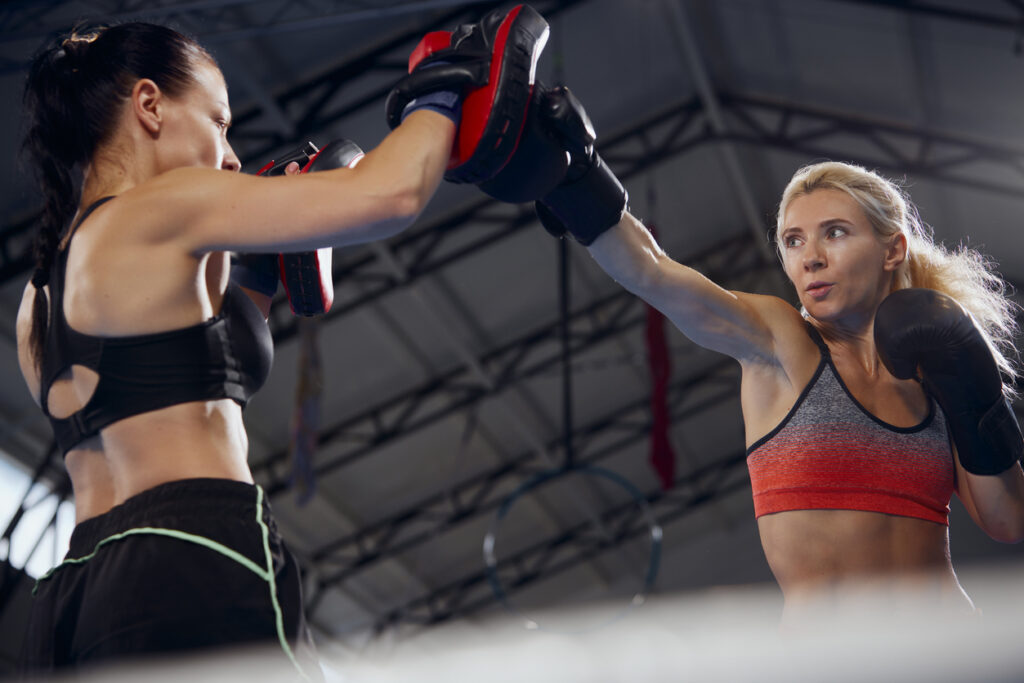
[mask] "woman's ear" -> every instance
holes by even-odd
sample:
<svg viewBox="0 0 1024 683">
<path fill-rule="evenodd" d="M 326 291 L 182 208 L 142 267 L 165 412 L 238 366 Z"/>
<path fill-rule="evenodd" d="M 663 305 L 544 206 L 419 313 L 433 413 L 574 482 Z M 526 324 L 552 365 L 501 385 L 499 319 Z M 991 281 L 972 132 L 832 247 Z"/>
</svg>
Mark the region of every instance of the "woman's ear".
<svg viewBox="0 0 1024 683">
<path fill-rule="evenodd" d="M 884 267 L 886 271 L 894 271 L 906 260 L 907 254 L 907 240 L 906 235 L 902 232 L 898 232 L 890 238 L 888 243 Z"/>
<path fill-rule="evenodd" d="M 138 122 L 152 135 L 158 135 L 163 122 L 163 95 L 158 85 L 150 79 L 145 78 L 138 80 L 132 90 L 131 97 L 132 112 Z"/>
</svg>

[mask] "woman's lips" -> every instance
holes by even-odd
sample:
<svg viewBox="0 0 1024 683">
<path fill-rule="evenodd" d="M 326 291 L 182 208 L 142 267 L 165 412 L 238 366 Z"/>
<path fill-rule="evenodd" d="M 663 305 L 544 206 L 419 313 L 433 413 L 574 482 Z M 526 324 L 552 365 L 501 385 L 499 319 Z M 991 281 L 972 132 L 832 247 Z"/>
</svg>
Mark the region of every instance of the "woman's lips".
<svg viewBox="0 0 1024 683">
<path fill-rule="evenodd" d="M 816 300 L 821 300 L 826 297 L 834 285 L 833 283 L 814 282 L 805 289 L 809 295 Z"/>
</svg>

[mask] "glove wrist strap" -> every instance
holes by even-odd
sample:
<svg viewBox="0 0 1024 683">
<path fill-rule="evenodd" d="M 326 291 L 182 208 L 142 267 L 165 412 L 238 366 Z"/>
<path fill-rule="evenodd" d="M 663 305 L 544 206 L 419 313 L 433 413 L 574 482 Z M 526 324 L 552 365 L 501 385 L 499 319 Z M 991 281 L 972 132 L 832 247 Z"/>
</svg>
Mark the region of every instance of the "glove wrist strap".
<svg viewBox="0 0 1024 683">
<path fill-rule="evenodd" d="M 628 192 L 595 151 L 594 162 L 583 176 L 574 182 L 558 186 L 538 202 L 538 214 L 546 229 L 553 234 L 568 232 L 581 244 L 588 246 L 602 234 L 621 220 L 628 201 Z"/>
<path fill-rule="evenodd" d="M 979 452 L 973 452 L 973 448 L 959 453 L 962 467 L 970 473 L 982 475 L 994 475 L 1004 472 L 1020 460 L 1024 451 L 1024 442 L 1017 419 L 1006 399 L 1001 397 L 979 420 L 978 429 L 984 448 Z"/>
</svg>

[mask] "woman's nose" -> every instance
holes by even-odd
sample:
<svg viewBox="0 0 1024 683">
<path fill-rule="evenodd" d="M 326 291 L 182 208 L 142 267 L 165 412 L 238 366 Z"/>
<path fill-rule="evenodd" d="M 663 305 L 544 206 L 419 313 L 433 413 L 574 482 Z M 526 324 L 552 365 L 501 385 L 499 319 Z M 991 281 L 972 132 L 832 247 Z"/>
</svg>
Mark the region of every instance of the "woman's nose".
<svg viewBox="0 0 1024 683">
<path fill-rule="evenodd" d="M 233 150 L 230 145 L 227 148 L 222 164 L 222 169 L 236 172 L 241 170 L 241 162 Z"/>
<path fill-rule="evenodd" d="M 803 256 L 803 262 L 805 269 L 814 271 L 819 269 L 824 266 L 826 262 L 823 251 L 821 250 L 816 242 L 812 240 L 807 243 Z"/>
</svg>

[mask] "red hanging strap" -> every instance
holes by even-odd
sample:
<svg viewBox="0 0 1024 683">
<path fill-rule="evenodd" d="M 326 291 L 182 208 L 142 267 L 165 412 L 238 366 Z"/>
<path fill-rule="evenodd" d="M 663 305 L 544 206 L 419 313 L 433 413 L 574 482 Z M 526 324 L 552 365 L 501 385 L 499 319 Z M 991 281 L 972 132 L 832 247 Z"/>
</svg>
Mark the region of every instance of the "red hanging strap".
<svg viewBox="0 0 1024 683">
<path fill-rule="evenodd" d="M 667 398 L 668 386 L 671 374 L 671 365 L 666 336 L 664 315 L 652 306 L 648 305 L 646 319 L 646 340 L 648 364 L 652 382 L 650 405 L 652 420 L 650 440 L 649 460 L 661 483 L 663 490 L 672 488 L 675 476 L 675 456 L 668 434 L 670 419 Z M 657 240 L 656 227 L 652 224 L 646 227 Z"/>
</svg>

